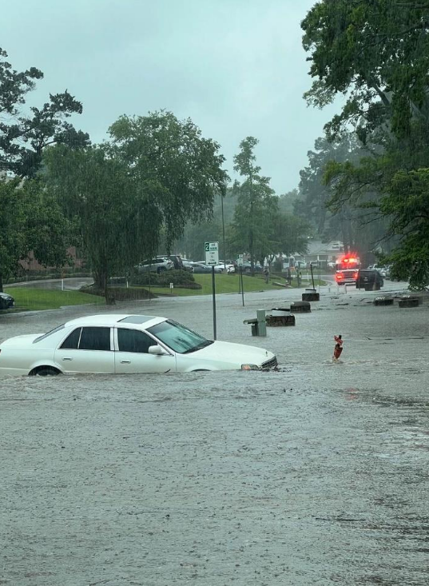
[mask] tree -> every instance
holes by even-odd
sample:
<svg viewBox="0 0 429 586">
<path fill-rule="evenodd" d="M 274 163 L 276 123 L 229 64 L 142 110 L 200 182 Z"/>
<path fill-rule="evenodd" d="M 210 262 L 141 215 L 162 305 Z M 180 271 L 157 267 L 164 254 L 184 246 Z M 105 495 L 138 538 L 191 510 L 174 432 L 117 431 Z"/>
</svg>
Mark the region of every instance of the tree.
<svg viewBox="0 0 429 586">
<path fill-rule="evenodd" d="M 116 272 L 122 275 L 145 258 L 156 253 L 162 236 L 169 251 L 172 242 L 181 235 L 187 219 L 202 219 L 210 216 L 214 195 L 224 189 L 226 174 L 220 167 L 224 157 L 217 154 L 218 144 L 200 137 L 200 132 L 191 121 L 181 123 L 171 114 L 159 113 L 143 118 L 122 117 L 109 129 L 114 142 L 78 150 L 62 147 L 51 148 L 45 157 L 47 181 L 50 189 L 62 203 L 66 214 L 78 227 L 79 233 L 93 270 L 97 287 L 104 291 L 107 302 L 109 278 Z"/>
<path fill-rule="evenodd" d="M 414 287 L 425 287 L 429 282 L 429 272 L 424 267 L 429 264 L 429 250 L 419 244 L 427 239 L 426 216 L 421 214 L 418 222 L 409 222 L 409 215 L 416 192 L 398 189 L 412 179 L 413 190 L 419 182 L 419 198 L 425 190 L 425 173 L 429 166 L 429 86 L 427 73 L 429 65 L 429 2 L 406 0 L 339 0 L 335 2 L 323 0 L 313 7 L 302 24 L 305 33 L 303 40 L 304 47 L 310 54 L 311 67 L 310 74 L 315 80 L 306 97 L 310 103 L 322 107 L 338 94 L 347 94 L 347 100 L 341 111 L 326 127 L 330 138 L 340 137 L 344 130 L 352 125 L 362 142 L 370 147 L 360 161 L 332 162 L 327 168 L 326 179 L 333 194 L 329 207 L 335 212 L 346 206 L 366 211 L 374 234 L 374 226 L 384 228 L 384 234 L 378 234 L 379 239 L 387 235 L 389 240 L 383 240 L 384 262 L 393 263 L 392 272 L 410 280 Z"/>
<path fill-rule="evenodd" d="M 109 130 L 112 141 L 112 154 L 123 161 L 137 189 L 151 195 L 151 204 L 162 219 L 168 252 L 173 242 L 182 236 L 185 225 L 190 221 L 196 223 L 208 220 L 212 214 L 214 197 L 225 193 L 228 176 L 222 168 L 225 159 L 219 152 L 219 146 L 214 140 L 202 138 L 200 129 L 189 119 L 180 122 L 171 112 L 160 111 L 144 117 L 133 117 L 123 116 L 111 126 Z"/>
<path fill-rule="evenodd" d="M 297 188 L 294 189 L 286 193 L 279 196 L 279 208 L 280 212 L 288 214 L 294 214 L 294 207 L 296 203 L 300 198 L 300 194 Z"/>
<path fill-rule="evenodd" d="M 0 170 L 9 170 L 22 177 L 33 177 L 39 169 L 41 165 L 43 150 L 48 146 L 54 144 L 66 144 L 75 148 L 90 144 L 88 134 L 76 130 L 65 120 L 73 114 L 82 112 L 82 104 L 75 99 L 67 90 L 62 93 L 49 96 L 49 100 L 41 108 L 31 107 L 29 116 L 23 113 L 22 108 L 25 103 L 26 94 L 34 89 L 36 80 L 43 78 L 43 73 L 38 69 L 33 67 L 23 72 L 15 71 L 7 60 L 7 53 L 0 47 Z"/>
<path fill-rule="evenodd" d="M 41 181 L 37 179 L 23 182 L 16 179 L 9 181 L 0 181 L 0 256 L 0 291 L 3 291 L 3 281 L 16 274 L 20 260 L 26 258 L 31 250 L 41 264 L 53 266 L 61 266 L 67 261 L 66 251 L 68 244 L 69 227 L 56 201 L 46 191 Z"/>
<path fill-rule="evenodd" d="M 357 204 L 357 199 L 349 194 L 343 183 L 341 186 L 333 184 L 327 179 L 331 174 L 333 168 L 339 169 L 359 163 L 363 155 L 373 158 L 370 152 L 357 140 L 356 136 L 349 133 L 343 135 L 342 140 L 329 141 L 325 138 L 316 139 L 314 150 L 308 152 L 309 163 L 300 173 L 301 179 L 299 187 L 301 199 L 297 200 L 295 206 L 296 213 L 311 222 L 322 240 L 327 241 L 340 238 L 343 242 L 346 250 L 358 250 L 361 256 L 372 250 L 375 245 L 375 241 L 380 239 L 385 233 L 386 229 L 376 213 L 366 205 L 364 212 Z M 368 185 L 362 185 L 366 202 L 373 197 L 373 189 Z"/>
<path fill-rule="evenodd" d="M 109 278 L 117 271 L 123 275 L 146 256 L 155 253 L 157 246 L 163 218 L 152 199 L 160 195 L 158 186 L 147 183 L 145 190 L 138 186 L 130 175 L 128 166 L 119 158 L 112 157 L 108 146 L 95 146 L 84 149 L 74 150 L 64 146 L 57 146 L 46 153 L 44 161 L 46 165 L 45 179 L 50 193 L 60 202 L 67 218 L 75 226 L 93 271 L 97 288 L 104 292 L 107 302 L 109 298 L 108 291 Z"/>
<path fill-rule="evenodd" d="M 329 133 L 335 135 L 351 123 L 358 129 L 362 139 L 386 124 L 396 137 L 402 138 L 408 135 L 413 117 L 428 119 L 429 99 L 427 77 L 429 66 L 429 0 L 415 1 L 403 0 L 323 0 L 314 5 L 302 23 L 304 49 L 311 54 L 308 59 L 311 63 L 310 74 L 314 81 L 311 88 L 305 95 L 309 103 L 321 107 L 331 102 L 337 94 L 347 94 L 348 98 L 340 115 L 335 116 L 328 126 Z"/>
<path fill-rule="evenodd" d="M 274 191 L 269 185 L 270 178 L 259 175 L 261 168 L 255 164 L 256 158 L 254 150 L 259 141 L 255 138 L 250 136 L 240 142 L 240 152 L 234 156 L 234 168 L 244 179 L 242 183 L 235 182 L 233 190 L 238 195 L 238 201 L 234 215 L 232 240 L 236 248 L 249 253 L 252 271 L 253 273 L 255 260 L 264 256 L 272 250 L 270 238 L 272 217 L 278 212 L 278 198 L 274 196 Z"/>
<path fill-rule="evenodd" d="M 185 254 L 188 259 L 192 259 L 197 261 L 204 259 L 204 242 L 209 241 L 213 242 L 217 241 L 221 242 L 222 238 L 222 227 L 221 223 L 216 217 L 211 220 L 195 224 L 190 223 L 185 227 L 183 237 L 176 242 L 175 247 L 180 252 Z"/>
<path fill-rule="evenodd" d="M 390 226 L 391 234 L 399 235 L 400 244 L 389 256 L 385 257 L 385 262 L 393 262 L 392 276 L 399 278 L 409 278 L 410 286 L 416 289 L 423 289 L 429 281 L 429 169 L 425 168 L 414 171 L 400 171 L 396 173 L 390 185 L 389 193 L 383 196 L 380 203 L 380 209 L 383 214 L 391 219 Z"/>
<path fill-rule="evenodd" d="M 304 254 L 307 252 L 308 244 L 308 239 L 312 232 L 312 227 L 307 221 L 292 214 L 286 214 L 278 213 L 272 219 L 272 228 L 271 239 L 275 247 L 274 251 L 283 253 L 287 255 L 291 255 L 295 253 Z"/>
</svg>

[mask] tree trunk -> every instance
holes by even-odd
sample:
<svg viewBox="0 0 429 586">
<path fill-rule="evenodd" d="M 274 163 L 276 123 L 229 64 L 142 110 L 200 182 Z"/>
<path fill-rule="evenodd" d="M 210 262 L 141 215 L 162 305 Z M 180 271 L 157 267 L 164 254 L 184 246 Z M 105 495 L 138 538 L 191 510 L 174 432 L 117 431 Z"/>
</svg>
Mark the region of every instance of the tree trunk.
<svg viewBox="0 0 429 586">
<path fill-rule="evenodd" d="M 253 230 L 250 231 L 249 248 L 251 264 L 251 274 L 253 277 L 255 272 L 254 265 L 255 265 L 254 258 L 254 245 Z"/>
<path fill-rule="evenodd" d="M 114 304 L 114 299 L 113 295 L 109 293 L 108 284 L 108 280 L 109 282 L 107 271 L 104 269 L 100 269 L 95 272 L 94 279 L 96 288 L 101 292 L 105 298 L 106 304 L 109 305 Z"/>
</svg>

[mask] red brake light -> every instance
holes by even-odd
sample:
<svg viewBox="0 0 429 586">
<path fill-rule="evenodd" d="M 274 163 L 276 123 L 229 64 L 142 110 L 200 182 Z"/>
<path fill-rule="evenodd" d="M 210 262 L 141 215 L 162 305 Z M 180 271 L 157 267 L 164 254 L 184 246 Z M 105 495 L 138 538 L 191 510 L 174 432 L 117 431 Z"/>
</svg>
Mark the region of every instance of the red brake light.
<svg viewBox="0 0 429 586">
<path fill-rule="evenodd" d="M 356 279 L 358 278 L 358 272 L 355 272 L 353 278 Z"/>
</svg>

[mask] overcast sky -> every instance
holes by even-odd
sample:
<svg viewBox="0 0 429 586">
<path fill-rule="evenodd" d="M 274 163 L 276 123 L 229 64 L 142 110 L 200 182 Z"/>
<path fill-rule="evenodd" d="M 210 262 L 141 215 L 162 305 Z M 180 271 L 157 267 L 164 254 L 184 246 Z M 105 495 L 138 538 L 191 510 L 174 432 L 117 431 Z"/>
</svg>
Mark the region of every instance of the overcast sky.
<svg viewBox="0 0 429 586">
<path fill-rule="evenodd" d="M 144 115 L 153 110 L 169 109 L 180 119 L 190 117 L 206 137 L 216 139 L 226 160 L 226 166 L 233 178 L 232 159 L 242 139 L 251 134 L 260 140 L 256 153 L 263 174 L 272 178 L 271 185 L 279 195 L 298 186 L 299 171 L 307 162 L 306 154 L 334 112 L 334 106 L 321 111 L 308 107 L 301 96 L 310 86 L 309 68 L 301 43 L 300 23 L 316 0 L 1 0 L 0 46 L 5 49 L 14 68 L 21 70 L 33 66 L 40 68 L 46 76 L 29 99 L 36 105 L 42 105 L 49 92 L 56 93 L 67 89 L 83 103 L 84 113 L 72 120 L 76 127 L 88 132 L 95 143 L 105 139 L 107 129 L 121 114 Z"/>
</svg>

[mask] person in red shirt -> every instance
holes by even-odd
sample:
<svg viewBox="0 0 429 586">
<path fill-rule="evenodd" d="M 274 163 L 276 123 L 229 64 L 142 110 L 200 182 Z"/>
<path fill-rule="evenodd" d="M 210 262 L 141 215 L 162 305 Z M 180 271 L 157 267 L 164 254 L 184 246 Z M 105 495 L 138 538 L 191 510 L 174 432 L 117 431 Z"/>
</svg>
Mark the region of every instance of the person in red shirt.
<svg viewBox="0 0 429 586">
<path fill-rule="evenodd" d="M 339 335 L 338 336 L 334 336 L 334 340 L 336 343 L 334 349 L 333 360 L 336 361 L 339 359 L 343 350 L 343 342 L 342 337 L 343 336 Z"/>
</svg>

